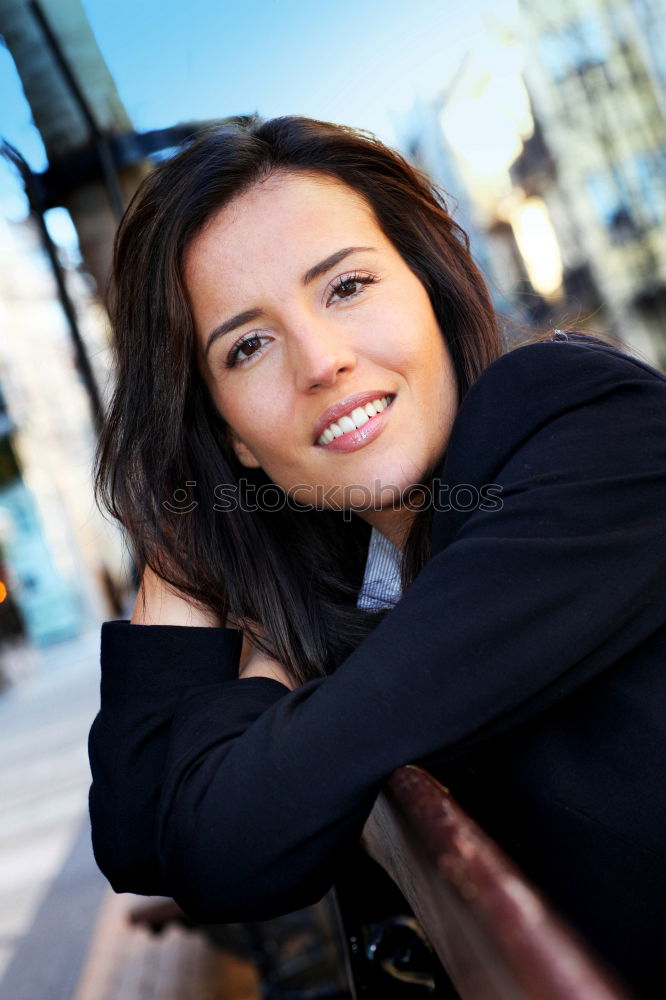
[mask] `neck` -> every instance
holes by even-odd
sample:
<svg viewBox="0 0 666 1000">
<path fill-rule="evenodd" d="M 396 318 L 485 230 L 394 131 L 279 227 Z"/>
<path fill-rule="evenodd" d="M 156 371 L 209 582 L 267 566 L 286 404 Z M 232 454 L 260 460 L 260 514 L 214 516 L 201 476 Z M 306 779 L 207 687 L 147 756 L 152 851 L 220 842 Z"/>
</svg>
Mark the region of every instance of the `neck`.
<svg viewBox="0 0 666 1000">
<path fill-rule="evenodd" d="M 404 550 L 411 525 L 415 515 L 415 511 L 407 511 L 403 509 L 394 510 L 390 508 L 380 510 L 359 512 L 358 516 L 364 520 L 383 535 L 399 549 Z"/>
</svg>

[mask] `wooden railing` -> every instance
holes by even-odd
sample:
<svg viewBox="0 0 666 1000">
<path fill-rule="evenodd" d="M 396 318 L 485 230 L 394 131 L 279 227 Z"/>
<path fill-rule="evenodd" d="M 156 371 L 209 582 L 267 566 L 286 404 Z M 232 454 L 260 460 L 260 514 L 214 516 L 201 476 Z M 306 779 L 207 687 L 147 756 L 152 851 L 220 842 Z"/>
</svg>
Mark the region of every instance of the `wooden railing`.
<svg viewBox="0 0 666 1000">
<path fill-rule="evenodd" d="M 384 1000 L 420 998 L 474 1000 L 636 1000 L 611 976 L 510 860 L 455 801 L 449 792 L 426 771 L 412 764 L 394 771 L 378 798 L 363 831 L 360 847 L 387 873 L 415 914 L 396 913 L 393 898 L 385 909 L 369 907 L 373 919 L 359 918 L 353 906 L 346 911 L 332 891 L 325 898 L 338 924 L 338 944 L 351 991 L 280 989 L 270 963 L 280 921 L 236 926 L 254 943 L 255 959 L 264 979 L 264 995 L 276 998 L 351 996 L 355 1000 Z M 193 926 L 173 900 L 156 900 L 133 909 L 129 920 L 158 931 L 173 920 Z M 441 962 L 444 984 L 431 970 Z M 361 885 L 361 898 L 369 891 Z"/>
<path fill-rule="evenodd" d="M 405 897 L 462 1000 L 630 1000 L 630 995 L 588 952 L 582 941 L 556 914 L 507 857 L 456 803 L 448 791 L 422 768 L 409 765 L 394 772 L 377 800 L 363 832 L 362 847 L 390 876 Z M 362 974 L 357 963 L 355 977 L 362 979 Z M 363 994 L 362 983 L 357 983 L 357 993 Z"/>
</svg>

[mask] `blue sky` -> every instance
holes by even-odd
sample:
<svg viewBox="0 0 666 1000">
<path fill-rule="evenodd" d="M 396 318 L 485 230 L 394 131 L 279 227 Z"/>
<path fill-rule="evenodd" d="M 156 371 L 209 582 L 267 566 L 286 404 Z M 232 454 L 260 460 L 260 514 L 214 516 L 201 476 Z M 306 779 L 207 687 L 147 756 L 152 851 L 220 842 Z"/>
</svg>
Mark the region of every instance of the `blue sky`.
<svg viewBox="0 0 666 1000">
<path fill-rule="evenodd" d="M 474 48 L 480 36 L 484 12 L 503 6 L 496 0 L 337 0 L 333 5 L 297 0 L 238 0 L 234 3 L 210 0 L 82 0 L 85 11 L 136 129 L 145 130 L 192 119 L 208 119 L 255 111 L 265 116 L 298 113 L 368 128 L 390 143 L 397 142 L 391 116 L 407 109 L 416 98 L 436 94 L 453 75 L 464 52 Z M 9 54 L 0 47 L 0 133 L 20 148 L 34 169 L 44 169 L 45 158 Z M 0 164 L 0 213 L 17 219 L 26 211 L 20 189 L 4 165 Z"/>
</svg>

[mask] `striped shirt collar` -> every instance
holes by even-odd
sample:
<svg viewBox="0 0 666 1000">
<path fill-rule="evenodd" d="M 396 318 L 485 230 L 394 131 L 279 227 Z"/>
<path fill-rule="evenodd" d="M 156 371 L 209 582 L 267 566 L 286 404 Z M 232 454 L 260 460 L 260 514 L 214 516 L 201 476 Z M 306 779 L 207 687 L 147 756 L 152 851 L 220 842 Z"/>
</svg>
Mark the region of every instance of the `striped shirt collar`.
<svg viewBox="0 0 666 1000">
<path fill-rule="evenodd" d="M 403 552 L 373 526 L 370 539 L 364 576 L 356 606 L 369 609 L 390 608 L 399 600 L 402 592 L 400 574 Z"/>
</svg>

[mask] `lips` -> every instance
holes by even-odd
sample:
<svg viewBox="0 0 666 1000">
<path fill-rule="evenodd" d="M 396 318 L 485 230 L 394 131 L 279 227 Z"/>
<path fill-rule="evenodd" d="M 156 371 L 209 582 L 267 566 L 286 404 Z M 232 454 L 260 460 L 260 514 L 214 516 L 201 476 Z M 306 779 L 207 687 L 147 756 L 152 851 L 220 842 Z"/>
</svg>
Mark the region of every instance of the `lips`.
<svg viewBox="0 0 666 1000">
<path fill-rule="evenodd" d="M 349 413 L 355 408 L 382 397 L 395 395 L 385 389 L 378 389 L 349 396 L 329 407 L 319 418 L 315 426 L 313 444 L 317 443 L 324 430 L 332 423 L 344 415 Z"/>
</svg>

